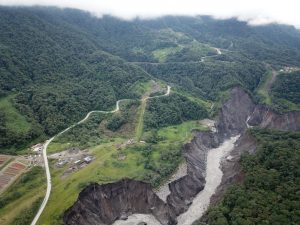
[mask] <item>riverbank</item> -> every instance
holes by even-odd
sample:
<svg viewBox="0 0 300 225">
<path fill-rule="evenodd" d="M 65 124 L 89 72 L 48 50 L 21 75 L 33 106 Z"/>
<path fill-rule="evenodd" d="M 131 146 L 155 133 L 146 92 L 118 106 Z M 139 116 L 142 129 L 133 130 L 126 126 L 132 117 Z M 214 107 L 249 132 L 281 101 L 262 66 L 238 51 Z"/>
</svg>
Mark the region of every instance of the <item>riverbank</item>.
<svg viewBox="0 0 300 225">
<path fill-rule="evenodd" d="M 187 211 L 178 217 L 178 225 L 188 225 L 192 224 L 195 220 L 199 219 L 206 211 L 209 205 L 211 196 L 214 194 L 217 188 L 220 184 L 222 179 L 223 173 L 220 167 L 221 162 L 230 152 L 234 148 L 234 144 L 240 136 L 235 136 L 225 141 L 217 148 L 212 149 L 208 151 L 206 169 L 206 178 L 205 176 L 206 181 L 205 188 L 194 198 L 193 202 Z"/>
</svg>

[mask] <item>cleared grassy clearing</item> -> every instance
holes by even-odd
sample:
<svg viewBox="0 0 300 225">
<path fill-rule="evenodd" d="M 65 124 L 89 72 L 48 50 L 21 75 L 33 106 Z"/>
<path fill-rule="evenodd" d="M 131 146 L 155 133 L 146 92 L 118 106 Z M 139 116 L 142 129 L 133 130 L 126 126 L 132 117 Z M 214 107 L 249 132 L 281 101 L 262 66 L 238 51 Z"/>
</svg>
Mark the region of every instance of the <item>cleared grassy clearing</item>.
<svg viewBox="0 0 300 225">
<path fill-rule="evenodd" d="M 150 91 L 152 86 L 152 82 L 150 79 L 149 81 L 141 82 L 136 83 L 136 84 L 131 87 L 132 91 L 138 95 L 138 96 L 142 96 L 145 93 Z"/>
<path fill-rule="evenodd" d="M 257 92 L 258 95 L 261 99 L 262 103 L 263 103 L 270 106 L 272 104 L 272 100 L 270 95 L 269 94 L 268 86 L 272 79 L 272 72 L 271 70 L 267 72 L 264 77 L 261 81 L 258 87 Z"/>
<path fill-rule="evenodd" d="M 172 30 L 174 29 L 168 28 L 163 28 L 165 29 L 160 29 L 158 32 L 161 38 L 165 40 L 167 39 L 168 41 L 176 43 L 183 43 L 190 42 L 192 39 L 186 35 L 187 34 L 180 32 Z"/>
<path fill-rule="evenodd" d="M 153 56 L 161 63 L 165 62 L 168 56 L 176 53 L 182 50 L 183 48 L 184 47 L 180 45 L 176 47 L 174 47 L 164 48 L 155 50 L 152 52 Z"/>
<path fill-rule="evenodd" d="M 193 40 L 187 47 L 191 52 L 193 54 L 197 54 L 201 56 L 215 55 L 216 54 L 216 50 L 213 48 L 205 44 L 199 42 L 195 40 Z"/>
<path fill-rule="evenodd" d="M 144 100 L 142 102 L 139 110 L 138 121 L 136 129 L 136 136 L 135 134 L 136 140 L 140 141 L 141 138 L 143 133 L 144 125 L 144 116 L 146 108 L 147 102 L 148 101 Z"/>
<path fill-rule="evenodd" d="M 208 131 L 208 128 L 203 125 L 202 125 L 200 121 L 188 121 L 176 126 L 171 126 L 163 128 L 158 131 L 158 135 L 164 138 L 165 140 L 165 142 L 173 142 L 175 141 L 184 143 L 190 141 L 193 136 L 191 131 L 195 130 Z"/>
<path fill-rule="evenodd" d="M 13 106 L 13 100 L 15 96 L 16 95 L 11 95 L 0 99 L 0 111 L 4 112 L 5 118 L 6 127 L 13 132 L 16 133 L 26 134 L 30 129 L 31 127 L 30 123 L 27 122 L 25 117 L 19 113 L 17 109 Z"/>
<path fill-rule="evenodd" d="M 48 154 L 64 151 L 64 150 L 72 147 L 76 145 L 69 143 L 68 143 L 52 142 L 47 149 L 47 154 Z"/>
<path fill-rule="evenodd" d="M 213 103 L 203 99 L 199 97 L 196 97 L 188 93 L 181 91 L 177 89 L 176 88 L 175 93 L 176 93 L 182 96 L 185 96 L 186 97 L 193 102 L 195 102 L 202 106 L 208 110 L 210 109 L 213 104 Z"/>
</svg>

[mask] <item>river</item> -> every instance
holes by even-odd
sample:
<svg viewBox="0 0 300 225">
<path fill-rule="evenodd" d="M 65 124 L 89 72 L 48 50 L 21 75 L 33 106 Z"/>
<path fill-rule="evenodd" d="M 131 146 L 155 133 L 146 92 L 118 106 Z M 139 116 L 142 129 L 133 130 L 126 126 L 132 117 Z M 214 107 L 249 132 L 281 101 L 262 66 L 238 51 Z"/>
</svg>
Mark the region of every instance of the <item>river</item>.
<svg viewBox="0 0 300 225">
<path fill-rule="evenodd" d="M 205 212 L 208 208 L 210 201 L 211 196 L 214 194 L 217 188 L 220 184 L 222 179 L 223 173 L 220 167 L 221 161 L 231 152 L 234 147 L 234 144 L 240 136 L 235 136 L 225 141 L 217 148 L 212 149 L 208 151 L 207 159 L 206 172 L 206 184 L 204 189 L 194 198 L 193 202 L 187 211 L 179 216 L 178 217 L 178 225 L 190 225 L 196 220 L 200 218 Z M 160 223 L 151 215 L 135 214 L 128 217 L 127 221 L 116 221 L 113 225 L 136 225 L 141 222 L 145 222 L 148 225 L 160 225 Z"/>
<path fill-rule="evenodd" d="M 235 136 L 225 141 L 217 148 L 212 149 L 208 151 L 207 159 L 206 172 L 206 181 L 205 188 L 194 198 L 193 202 L 187 211 L 178 217 L 178 225 L 188 225 L 192 224 L 195 220 L 199 219 L 204 214 L 207 209 L 209 205 L 211 196 L 214 194 L 217 188 L 220 184 L 222 179 L 223 173 L 220 167 L 221 162 L 231 151 L 234 147 L 234 143 L 235 143 L 239 136 Z"/>
</svg>

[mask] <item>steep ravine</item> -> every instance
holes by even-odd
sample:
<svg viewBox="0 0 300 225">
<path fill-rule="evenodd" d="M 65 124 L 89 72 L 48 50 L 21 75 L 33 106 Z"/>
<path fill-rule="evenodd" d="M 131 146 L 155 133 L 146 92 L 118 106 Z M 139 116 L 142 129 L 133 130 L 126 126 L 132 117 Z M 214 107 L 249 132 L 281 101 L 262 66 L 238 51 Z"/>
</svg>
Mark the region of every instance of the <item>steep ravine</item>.
<svg viewBox="0 0 300 225">
<path fill-rule="evenodd" d="M 249 126 L 257 126 L 263 128 L 297 131 L 300 130 L 300 112 L 291 112 L 281 115 L 265 107 L 255 105 L 250 97 L 242 88 L 237 87 L 232 89 L 229 100 L 225 102 L 220 111 L 216 124 L 216 132 L 196 132 L 193 140 L 183 148 L 183 154 L 186 160 L 188 174 L 169 184 L 170 193 L 165 204 L 151 189 L 150 186 L 142 182 L 128 180 L 119 182 L 112 184 L 89 186 L 81 192 L 77 201 L 64 215 L 64 220 L 65 224 L 75 224 L 79 225 L 96 224 L 111 224 L 116 220 L 125 215 L 136 214 L 151 214 L 162 224 L 176 224 L 176 218 L 178 215 L 179 225 L 185 225 L 192 224 L 193 220 L 197 219 L 197 208 L 199 207 L 199 218 L 204 211 L 210 201 L 217 202 L 222 194 L 231 183 L 239 180 L 241 175 L 241 170 L 238 163 L 240 155 L 246 151 L 254 152 L 256 147 L 255 141 L 246 131 Z M 236 136 L 240 137 L 234 146 L 223 151 L 219 158 L 219 162 L 214 162 L 215 167 L 212 169 L 218 169 L 221 162 L 221 178 L 211 182 L 210 171 L 205 171 L 210 165 L 211 157 L 208 157 L 208 152 L 211 156 L 210 150 L 220 148 L 227 143 L 229 139 Z M 210 190 L 209 187 L 213 187 L 213 191 L 209 191 L 204 196 L 206 189 Z M 201 206 L 205 208 L 200 214 Z M 204 189 L 206 181 L 208 186 Z M 183 217 L 189 218 L 187 222 Z"/>
<path fill-rule="evenodd" d="M 191 204 L 186 212 L 178 216 L 178 224 L 185 225 L 191 224 L 205 213 L 209 205 L 211 196 L 214 194 L 217 188 L 221 182 L 223 174 L 220 168 L 221 159 L 225 156 L 234 148 L 234 144 L 239 137 L 240 136 L 236 136 L 224 141 L 219 147 L 215 148 L 209 150 L 207 156 L 206 170 L 206 174 L 205 181 L 206 181 L 204 189 L 196 195 Z"/>
</svg>

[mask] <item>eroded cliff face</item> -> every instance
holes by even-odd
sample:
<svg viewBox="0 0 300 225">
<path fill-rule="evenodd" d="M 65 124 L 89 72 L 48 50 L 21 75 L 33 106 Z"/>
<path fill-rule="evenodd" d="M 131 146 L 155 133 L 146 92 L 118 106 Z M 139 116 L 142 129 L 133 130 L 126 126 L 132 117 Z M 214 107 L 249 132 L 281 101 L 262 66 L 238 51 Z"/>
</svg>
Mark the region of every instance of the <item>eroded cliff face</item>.
<svg viewBox="0 0 300 225">
<path fill-rule="evenodd" d="M 211 203 L 214 204 L 218 202 L 227 188 L 233 183 L 242 182 L 244 177 L 241 167 L 239 163 L 241 155 L 246 152 L 251 154 L 255 153 L 257 146 L 256 139 L 247 132 L 247 128 L 255 126 L 261 128 L 288 131 L 300 131 L 300 111 L 289 112 L 282 114 L 280 114 L 265 106 L 259 105 L 254 105 L 249 96 L 240 88 L 234 88 L 231 93 L 231 97 L 225 104 L 221 111 L 221 116 L 219 122 L 219 130 L 223 129 L 223 133 L 229 133 L 234 134 L 237 130 L 240 132 L 241 136 L 237 142 L 235 147 L 227 158 L 222 160 L 222 166 L 223 176 L 221 185 L 219 186 L 215 195 L 211 199 Z M 239 110 L 235 112 L 231 110 L 237 106 L 237 103 L 240 104 Z M 229 128 L 226 121 L 231 121 L 232 124 Z M 246 115 L 238 115 L 241 110 Z M 229 120 L 235 117 L 238 118 L 235 120 Z M 239 124 L 236 124 L 237 120 Z"/>
<path fill-rule="evenodd" d="M 79 195 L 78 199 L 74 205 L 65 212 L 64 219 L 64 223 L 68 225 L 106 225 L 111 224 L 118 219 L 124 219 L 129 215 L 136 213 L 145 214 L 153 214 L 162 225 L 169 225 L 176 224 L 176 217 L 168 207 L 153 191 L 150 185 L 146 183 L 129 179 L 124 179 L 118 182 L 100 185 L 98 184 L 92 184 L 85 188 Z"/>
<path fill-rule="evenodd" d="M 255 106 L 252 100 L 248 94 L 242 89 L 238 87 L 231 89 L 230 97 L 223 105 L 220 111 L 217 122 L 216 126 L 217 130 L 217 135 L 223 142 L 223 139 L 242 134 L 247 130 L 247 125 L 246 120 L 247 122 L 248 116 L 252 113 L 255 108 Z"/>
<path fill-rule="evenodd" d="M 197 132 L 191 143 L 189 143 L 184 146 L 183 153 L 187 163 L 187 175 L 169 184 L 170 194 L 167 198 L 167 203 L 177 216 L 187 210 L 192 202 L 193 198 L 204 188 L 205 182 L 205 175 L 206 165 L 207 151 L 212 148 L 217 147 L 219 143 L 219 141 L 213 133 L 209 132 Z"/>
<path fill-rule="evenodd" d="M 221 109 L 216 125 L 216 132 L 196 132 L 193 141 L 185 145 L 183 150 L 183 154 L 187 162 L 188 168 L 188 175 L 170 184 L 170 194 L 167 198 L 167 202 L 171 209 L 178 215 L 186 211 L 195 196 L 204 188 L 205 184 L 206 160 L 208 151 L 213 148 L 217 148 L 224 140 L 230 137 L 238 135 L 246 131 L 247 127 L 246 121 L 249 114 L 254 110 L 255 106 L 247 93 L 240 88 L 234 88 L 231 92 L 229 100 L 225 102 Z"/>
<path fill-rule="evenodd" d="M 255 105 L 250 97 L 241 87 L 236 87 L 232 89 L 229 100 L 225 102 L 221 109 L 218 120 L 217 125 L 217 129 L 222 137 L 222 133 L 225 137 L 229 136 L 227 135 L 234 136 L 238 134 L 243 134 L 247 130 L 248 126 L 256 126 L 260 128 L 275 129 L 285 131 L 300 131 L 300 112 L 298 111 L 289 112 L 282 114 L 278 113 L 271 109 L 265 106 L 259 105 Z"/>
<path fill-rule="evenodd" d="M 223 175 L 221 184 L 218 188 L 216 194 L 210 199 L 213 203 L 218 201 L 229 185 L 242 180 L 243 176 L 239 162 L 240 157 L 242 153 L 247 152 L 254 153 L 256 148 L 256 141 L 246 130 L 251 126 L 256 126 L 261 128 L 276 129 L 288 131 L 300 131 L 300 112 L 291 112 L 284 114 L 279 114 L 271 110 L 266 107 L 254 104 L 250 96 L 240 87 L 232 88 L 229 99 L 225 102 L 220 111 L 216 124 L 216 132 L 195 132 L 195 136 L 191 142 L 185 145 L 182 151 L 187 163 L 187 175 L 169 184 L 170 194 L 167 198 L 167 203 L 164 203 L 152 190 L 149 184 L 137 181 L 129 180 L 124 180 L 111 184 L 100 185 L 96 184 L 91 185 L 81 192 L 77 201 L 65 214 L 64 219 L 66 225 L 112 224 L 115 220 L 119 219 L 123 216 L 135 213 L 150 214 L 154 215 L 161 224 L 166 225 L 176 224 L 176 216 L 187 211 L 194 198 L 205 187 L 206 163 L 207 153 L 210 149 L 218 147 L 224 140 L 234 136 L 241 135 L 230 155 L 227 159 L 223 159 L 222 166 Z"/>
<path fill-rule="evenodd" d="M 255 105 L 248 93 L 238 86 L 231 90 L 230 97 L 223 105 L 220 111 L 216 124 L 216 132 L 201 132 L 195 133 L 195 136 L 191 143 L 184 145 L 183 154 L 187 162 L 188 168 L 188 175 L 174 182 L 169 184 L 171 194 L 167 198 L 167 202 L 171 209 L 178 215 L 186 211 L 194 198 L 205 186 L 205 180 L 206 160 L 207 152 L 212 148 L 218 147 L 224 140 L 237 135 L 241 135 L 232 152 L 231 157 L 222 161 L 222 170 L 224 174 L 221 185 L 216 192 L 220 193 L 216 195 L 211 199 L 216 202 L 229 185 L 242 179 L 242 172 L 239 164 L 240 156 L 245 152 L 254 152 L 256 148 L 256 142 L 254 138 L 246 132 L 249 127 L 254 126 L 262 128 L 275 129 L 289 131 L 300 131 L 300 112 L 291 112 L 284 114 L 279 114 L 268 108 L 260 105 Z"/>
<path fill-rule="evenodd" d="M 258 126 L 261 128 L 273 129 L 285 131 L 299 131 L 300 129 L 300 113 L 296 111 L 292 112 L 288 112 L 284 114 L 279 114 L 272 110 L 264 106 L 256 106 L 254 110 L 250 116 L 248 122 L 249 125 L 254 126 Z"/>
</svg>

